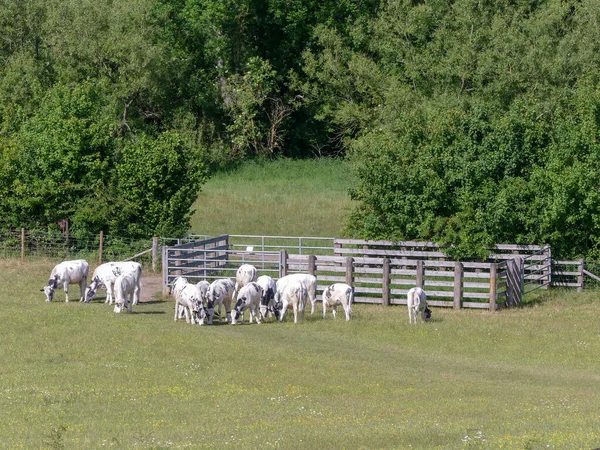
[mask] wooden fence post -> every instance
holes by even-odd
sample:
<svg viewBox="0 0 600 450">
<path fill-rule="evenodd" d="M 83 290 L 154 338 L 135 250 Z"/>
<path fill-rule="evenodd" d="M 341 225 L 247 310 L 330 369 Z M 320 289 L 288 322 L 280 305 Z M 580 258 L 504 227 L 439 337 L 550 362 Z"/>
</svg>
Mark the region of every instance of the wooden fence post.
<svg viewBox="0 0 600 450">
<path fill-rule="evenodd" d="M 462 309 L 462 289 L 463 269 L 463 265 L 459 262 L 455 262 L 454 277 L 454 290 L 453 305 L 453 309 Z"/>
<path fill-rule="evenodd" d="M 21 260 L 23 263 L 24 259 L 25 241 L 25 228 L 21 228 Z"/>
<path fill-rule="evenodd" d="M 66 253 L 67 259 L 69 256 L 69 219 L 66 219 Z"/>
<path fill-rule="evenodd" d="M 424 263 L 422 260 L 418 260 L 416 266 L 416 287 L 418 287 L 423 288 L 424 284 Z"/>
<path fill-rule="evenodd" d="M 281 278 L 287 275 L 287 271 L 288 257 L 287 251 L 285 249 L 281 249 L 280 251 L 279 266 L 279 277 Z"/>
<path fill-rule="evenodd" d="M 496 311 L 496 302 L 497 280 L 498 264 L 493 262 L 490 266 L 490 281 L 489 304 L 489 311 Z"/>
<path fill-rule="evenodd" d="M 152 253 L 152 271 L 156 273 L 157 267 L 158 245 L 158 236 L 153 236 Z"/>
<path fill-rule="evenodd" d="M 309 255 L 308 258 L 308 272 L 309 274 L 314 276 L 316 271 L 316 256 L 314 255 Z"/>
<path fill-rule="evenodd" d="M 100 265 L 102 264 L 103 250 L 103 230 L 100 231 L 99 240 L 99 260 L 98 264 Z"/>
<path fill-rule="evenodd" d="M 354 258 L 352 257 L 347 257 L 346 260 L 346 284 L 353 286 L 353 268 Z"/>
<path fill-rule="evenodd" d="M 169 292 L 168 283 L 168 248 L 165 244 L 162 248 L 162 272 L 163 286 L 162 288 L 163 296 L 167 296 Z"/>
<path fill-rule="evenodd" d="M 385 307 L 390 305 L 390 258 L 384 258 L 383 261 L 382 272 L 383 270 L 382 277 L 382 303 Z"/>
<path fill-rule="evenodd" d="M 584 268 L 584 258 L 579 261 L 578 269 L 577 288 L 578 293 L 583 291 L 584 281 L 584 272 L 583 274 Z"/>
</svg>

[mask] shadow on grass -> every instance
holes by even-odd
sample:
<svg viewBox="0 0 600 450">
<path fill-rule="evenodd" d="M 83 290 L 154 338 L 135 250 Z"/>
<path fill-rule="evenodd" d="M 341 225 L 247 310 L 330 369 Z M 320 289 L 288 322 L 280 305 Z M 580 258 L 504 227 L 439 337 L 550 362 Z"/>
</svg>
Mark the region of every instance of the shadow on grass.
<svg viewBox="0 0 600 450">
<path fill-rule="evenodd" d="M 164 311 L 132 311 L 132 313 L 130 314 L 137 315 L 151 315 L 166 314 L 166 312 Z"/>
</svg>

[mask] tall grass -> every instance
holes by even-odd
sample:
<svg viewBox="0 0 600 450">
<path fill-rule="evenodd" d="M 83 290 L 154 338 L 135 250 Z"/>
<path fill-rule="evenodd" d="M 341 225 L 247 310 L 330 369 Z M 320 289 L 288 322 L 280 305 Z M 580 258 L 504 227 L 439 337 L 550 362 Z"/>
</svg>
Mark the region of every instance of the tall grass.
<svg viewBox="0 0 600 450">
<path fill-rule="evenodd" d="M 194 205 L 196 211 L 192 219 L 191 233 L 211 235 L 227 234 L 251 234 L 285 236 L 307 236 L 326 237 L 339 236 L 354 203 L 347 193 L 353 182 L 347 163 L 337 159 L 301 160 L 279 159 L 274 161 L 252 162 L 228 173 L 218 173 L 204 185 L 198 199 Z"/>
<path fill-rule="evenodd" d="M 598 323 L 600 304 L 597 293 L 543 292 L 527 307 L 498 312 L 435 309 L 433 322 L 409 327 L 406 308 L 355 304 L 352 321 L 307 315 L 303 324 L 290 322 L 199 327 L 173 321 L 173 302 L 159 299 L 135 307 L 132 315 L 116 315 L 104 303 L 45 302 L 39 289 L 46 281 L 53 261 L 34 261 L 24 265 L 6 259 L 0 262 L 0 448 L 257 448 L 308 449 L 321 448 L 520 449 L 527 448 L 576 449 L 600 446 L 598 398 L 600 337 Z M 78 287 L 72 287 L 71 297 L 77 298 Z M 56 300 L 65 299 L 60 291 Z"/>
</svg>

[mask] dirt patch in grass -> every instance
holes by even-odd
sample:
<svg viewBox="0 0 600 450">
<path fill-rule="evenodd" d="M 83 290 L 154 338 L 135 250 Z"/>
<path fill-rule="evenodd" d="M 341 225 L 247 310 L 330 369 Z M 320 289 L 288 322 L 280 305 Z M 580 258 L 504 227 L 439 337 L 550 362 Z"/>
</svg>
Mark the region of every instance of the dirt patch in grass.
<svg viewBox="0 0 600 450">
<path fill-rule="evenodd" d="M 140 298 L 140 302 L 146 302 L 162 298 L 162 276 L 142 276 L 142 284 Z"/>
</svg>

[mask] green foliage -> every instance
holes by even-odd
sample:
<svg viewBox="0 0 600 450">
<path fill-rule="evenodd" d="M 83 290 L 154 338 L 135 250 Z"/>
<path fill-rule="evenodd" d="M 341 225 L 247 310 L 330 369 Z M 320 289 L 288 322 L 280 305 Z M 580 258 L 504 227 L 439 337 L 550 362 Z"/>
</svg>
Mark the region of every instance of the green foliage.
<svg viewBox="0 0 600 450">
<path fill-rule="evenodd" d="M 331 132 L 347 150 L 359 181 L 352 194 L 362 205 L 353 213 L 349 229 L 352 234 L 367 238 L 404 239 L 429 239 L 454 246 L 451 252 L 458 257 L 486 255 L 485 247 L 495 243 L 550 243 L 558 255 L 572 257 L 600 253 L 597 203 L 598 117 L 597 39 L 593 38 L 592 22 L 597 15 L 596 3 L 528 2 L 500 5 L 463 0 L 450 5 L 441 1 L 421 5 L 399 0 L 386 3 L 372 22 L 360 22 L 347 36 L 330 28 L 321 28 L 317 34 L 319 48 L 305 54 L 307 77 L 303 88 L 317 116 L 331 125 Z"/>
<path fill-rule="evenodd" d="M 129 236 L 140 237 L 152 235 L 171 236 L 180 236 L 189 229 L 192 212 L 189 208 L 195 200 L 204 176 L 201 155 L 185 146 L 182 138 L 175 132 L 166 132 L 155 138 L 144 135 L 138 135 L 133 143 L 126 144 L 120 152 L 120 160 L 116 168 L 116 178 L 115 183 L 117 191 L 115 217 L 111 221 L 116 232 Z"/>
</svg>

